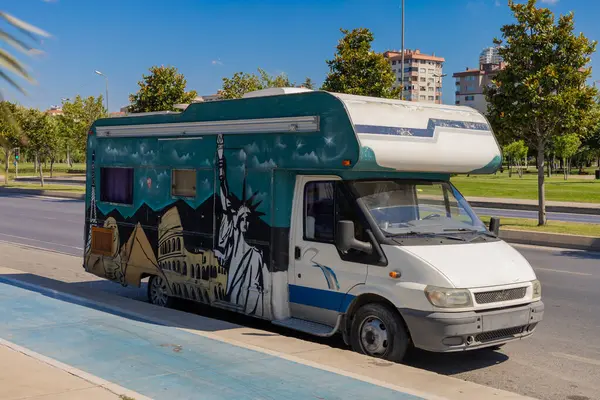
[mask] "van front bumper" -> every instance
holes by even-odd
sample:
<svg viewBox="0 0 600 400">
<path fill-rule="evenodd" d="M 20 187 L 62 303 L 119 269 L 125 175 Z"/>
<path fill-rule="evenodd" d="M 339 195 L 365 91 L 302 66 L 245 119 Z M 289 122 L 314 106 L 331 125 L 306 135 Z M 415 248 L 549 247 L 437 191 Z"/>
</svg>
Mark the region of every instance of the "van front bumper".
<svg viewBox="0 0 600 400">
<path fill-rule="evenodd" d="M 434 352 L 448 352 L 470 350 L 495 346 L 530 336 L 543 317 L 544 304 L 540 301 L 525 305 L 488 311 L 450 312 L 430 312 L 407 309 L 399 309 L 406 323 L 415 347 Z"/>
</svg>

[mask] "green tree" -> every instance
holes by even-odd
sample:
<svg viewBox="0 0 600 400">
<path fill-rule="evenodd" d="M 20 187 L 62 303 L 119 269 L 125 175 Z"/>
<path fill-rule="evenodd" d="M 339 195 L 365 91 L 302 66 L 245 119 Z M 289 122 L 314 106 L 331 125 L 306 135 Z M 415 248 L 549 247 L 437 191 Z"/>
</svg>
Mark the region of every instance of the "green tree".
<svg viewBox="0 0 600 400">
<path fill-rule="evenodd" d="M 154 66 L 149 69 L 150 75 L 143 75 L 143 80 L 138 82 L 139 89 L 137 93 L 129 95 L 129 99 L 131 103 L 129 107 L 129 112 L 176 111 L 174 104 L 188 104 L 198 95 L 194 90 L 186 92 L 187 81 L 183 75 L 174 67 Z"/>
<path fill-rule="evenodd" d="M 340 29 L 344 36 L 339 42 L 334 58 L 326 61 L 330 70 L 322 86 L 323 90 L 341 93 L 388 98 L 399 98 L 400 88 L 393 89 L 396 78 L 389 63 L 382 54 L 374 52 L 370 46 L 374 38 L 370 30 L 365 28 L 358 28 L 351 31 Z"/>
<path fill-rule="evenodd" d="M 57 130 L 58 126 L 57 120 L 53 117 L 36 109 L 25 109 L 22 113 L 22 117 L 20 118 L 21 128 L 23 132 L 27 137 L 27 144 L 28 150 L 32 152 L 36 157 L 38 164 L 40 177 L 40 181 L 42 188 L 44 186 L 43 163 L 50 160 L 53 154 L 57 149 L 58 134 Z"/>
<path fill-rule="evenodd" d="M 242 98 L 243 95 L 250 92 L 269 88 L 286 87 L 291 87 L 295 86 L 284 73 L 274 76 L 269 75 L 265 70 L 258 68 L 258 74 L 253 73 L 237 72 L 230 78 L 224 77 L 222 89 L 219 92 L 224 99 L 235 99 Z"/>
<path fill-rule="evenodd" d="M 309 89 L 314 90 L 314 84 L 311 78 L 310 77 L 306 77 L 305 81 L 300 85 L 303 87 Z"/>
<path fill-rule="evenodd" d="M 556 22 L 554 15 L 548 8 L 536 8 L 536 0 L 530 0 L 525 4 L 517 4 L 511 0 L 509 6 L 517 22 L 501 27 L 503 40 L 494 39 L 497 45 L 503 44 L 499 51 L 507 66 L 497 74 L 492 87 L 486 89 L 489 117 L 495 127 L 504 132 L 512 132 L 515 139 L 522 139 L 537 152 L 538 175 L 539 225 L 546 224 L 544 176 L 545 152 L 547 144 L 555 137 L 570 133 L 587 136 L 596 124 L 594 108 L 595 88 L 585 85 L 591 71 L 585 68 L 596 48 L 596 43 L 589 40 L 582 34 L 578 35 L 573 34 L 574 27 L 573 14 L 561 15 Z"/>
<path fill-rule="evenodd" d="M 520 178 L 523 174 L 522 169 L 522 164 L 523 160 L 527 157 L 528 149 L 523 140 L 518 140 L 520 141 L 515 141 L 503 147 L 503 151 L 504 155 L 507 159 L 509 164 L 509 177 L 513 176 L 512 175 L 512 165 L 516 165 L 518 172 Z"/>
<path fill-rule="evenodd" d="M 102 95 L 97 97 L 91 96 L 83 99 L 79 94 L 71 101 L 64 101 L 62 105 L 63 115 L 57 116 L 58 129 L 59 135 L 62 142 L 68 163 L 71 164 L 74 154 L 80 161 L 84 158 L 89 128 L 96 119 L 107 117 L 107 112 L 103 104 L 104 100 Z"/>
<path fill-rule="evenodd" d="M 563 160 L 564 179 L 567 180 L 568 176 L 568 172 L 570 168 L 570 158 L 574 156 L 578 151 L 581 145 L 581 141 L 576 134 L 569 134 L 556 137 L 554 141 L 555 154 Z"/>
<path fill-rule="evenodd" d="M 8 184 L 9 180 L 9 168 L 11 156 L 15 148 L 21 146 L 21 142 L 22 136 L 18 121 L 18 117 L 19 107 L 14 104 L 7 101 L 0 102 L 0 107 L 4 108 L 7 112 L 0 114 L 0 143 L 4 153 L 4 160 L 5 164 L 4 179 L 5 184 Z"/>
</svg>

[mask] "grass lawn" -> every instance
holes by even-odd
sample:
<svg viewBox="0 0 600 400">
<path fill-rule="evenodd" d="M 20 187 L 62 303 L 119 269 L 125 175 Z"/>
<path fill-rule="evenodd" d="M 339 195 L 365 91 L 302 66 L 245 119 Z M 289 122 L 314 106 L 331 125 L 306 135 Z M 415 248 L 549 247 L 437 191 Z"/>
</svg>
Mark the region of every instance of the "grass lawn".
<svg viewBox="0 0 600 400">
<path fill-rule="evenodd" d="M 569 222 L 553 221 L 548 221 L 547 225 L 542 227 L 537 226 L 537 220 L 516 218 L 500 218 L 501 230 L 505 229 L 516 230 L 535 231 L 540 232 L 566 234 L 597 237 L 600 237 L 600 224 L 573 223 Z M 490 216 L 480 216 L 480 218 L 485 224 L 489 226 Z"/>
<path fill-rule="evenodd" d="M 507 171 L 493 175 L 485 175 L 459 176 L 453 177 L 451 181 L 465 197 L 491 197 L 537 200 L 537 174 L 524 174 L 522 179 L 515 174 L 509 179 Z M 578 178 L 578 175 L 572 175 L 565 181 L 561 175 L 554 175 L 550 178 L 546 178 L 546 200 L 600 203 L 600 180 Z"/>
<path fill-rule="evenodd" d="M 75 162 L 72 167 L 67 164 L 54 164 L 53 175 L 55 177 L 76 174 L 85 174 L 86 164 L 82 163 L 75 164 Z M 39 172 L 35 173 L 35 168 L 33 163 L 19 163 L 19 176 L 32 176 L 34 175 L 39 176 Z M 50 163 L 43 167 L 44 176 L 49 178 L 50 174 Z M 11 179 L 15 177 L 15 169 L 12 163 L 9 168 L 9 175 Z M 4 175 L 4 163 L 0 167 L 0 175 Z"/>
<path fill-rule="evenodd" d="M 78 193 L 85 193 L 85 186 L 81 185 L 63 185 L 45 184 L 42 188 L 39 184 L 17 183 L 12 182 L 7 185 L 0 183 L 0 188 L 12 188 L 33 190 L 37 190 L 41 189 L 51 191 L 61 192 Z"/>
</svg>

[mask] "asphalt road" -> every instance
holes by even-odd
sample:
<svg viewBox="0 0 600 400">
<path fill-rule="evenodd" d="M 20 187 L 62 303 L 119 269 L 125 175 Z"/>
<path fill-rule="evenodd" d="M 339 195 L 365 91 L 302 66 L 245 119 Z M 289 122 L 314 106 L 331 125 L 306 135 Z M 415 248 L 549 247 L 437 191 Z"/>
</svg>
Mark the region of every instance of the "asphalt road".
<svg viewBox="0 0 600 400">
<path fill-rule="evenodd" d="M 10 194 L 11 195 L 1 194 L 0 199 L 0 240 L 40 247 L 73 255 L 82 255 L 84 244 L 84 230 L 83 226 L 84 214 L 84 205 L 83 201 Z"/>
<path fill-rule="evenodd" d="M 543 286 L 542 298 L 546 306 L 545 318 L 532 338 L 509 344 L 499 351 L 481 351 L 456 354 L 435 354 L 422 351 L 413 351 L 406 361 L 409 365 L 542 399 L 557 400 L 579 400 L 600 399 L 600 253 L 522 246 L 515 246 L 532 264 Z M 83 203 L 78 201 L 18 196 L 0 196 L 0 241 L 19 243 L 74 255 L 81 255 L 83 246 Z M 97 279 L 81 271 L 62 271 L 60 265 L 53 271 L 40 271 L 31 266 L 29 272 L 58 279 L 80 280 L 91 288 L 112 291 L 128 297 L 144 299 L 144 288 L 123 288 L 118 285 Z M 248 325 L 259 324 L 261 329 L 278 329 L 259 321 L 194 307 L 184 304 L 183 309 Z M 321 341 L 335 347 L 343 346 L 340 339 L 314 339 L 301 334 L 289 333 L 307 339 Z"/>
</svg>

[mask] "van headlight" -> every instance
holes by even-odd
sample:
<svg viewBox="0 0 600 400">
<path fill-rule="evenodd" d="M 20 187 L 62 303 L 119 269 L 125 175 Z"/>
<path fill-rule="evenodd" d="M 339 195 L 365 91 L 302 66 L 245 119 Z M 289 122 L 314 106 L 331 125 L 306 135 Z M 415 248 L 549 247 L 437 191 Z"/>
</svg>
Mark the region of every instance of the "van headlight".
<svg viewBox="0 0 600 400">
<path fill-rule="evenodd" d="M 539 280 L 536 280 L 532 281 L 532 299 L 537 299 L 541 298 L 542 289 L 541 284 Z"/>
<path fill-rule="evenodd" d="M 471 294 L 467 289 L 454 289 L 431 286 L 427 286 L 425 289 L 425 294 L 432 305 L 443 308 L 451 308 L 468 307 L 473 305 Z"/>
</svg>

